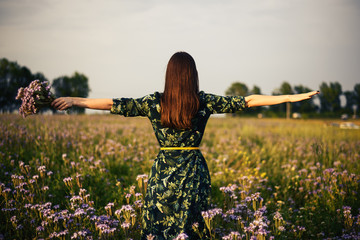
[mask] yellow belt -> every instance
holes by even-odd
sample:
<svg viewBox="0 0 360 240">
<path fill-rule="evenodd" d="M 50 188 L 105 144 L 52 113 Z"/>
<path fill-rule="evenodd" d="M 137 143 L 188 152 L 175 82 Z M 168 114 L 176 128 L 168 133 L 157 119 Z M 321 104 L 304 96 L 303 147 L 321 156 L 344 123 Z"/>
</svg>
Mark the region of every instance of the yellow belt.
<svg viewBox="0 0 360 240">
<path fill-rule="evenodd" d="M 199 150 L 199 147 L 161 147 L 160 150 Z"/>
</svg>

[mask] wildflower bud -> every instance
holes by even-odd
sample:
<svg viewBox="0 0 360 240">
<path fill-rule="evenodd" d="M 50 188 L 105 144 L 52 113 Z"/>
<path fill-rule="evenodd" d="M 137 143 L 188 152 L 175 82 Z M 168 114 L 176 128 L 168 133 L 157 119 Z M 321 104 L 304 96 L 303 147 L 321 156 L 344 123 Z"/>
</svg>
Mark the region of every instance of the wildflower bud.
<svg viewBox="0 0 360 240">
<path fill-rule="evenodd" d="M 52 174 L 53 176 L 53 172 L 52 171 L 48 171 L 47 174 L 47 175 L 50 179 Z"/>
<path fill-rule="evenodd" d="M 125 196 L 127 204 L 131 203 L 130 202 L 130 199 L 132 195 L 128 193 L 125 195 Z"/>
<path fill-rule="evenodd" d="M 133 184 L 130 188 L 130 193 L 133 195 L 135 195 L 135 188 L 136 188 Z"/>
<path fill-rule="evenodd" d="M 194 231 L 195 232 L 197 232 L 199 227 L 199 223 L 198 222 L 194 222 L 196 223 L 193 223 L 192 228 Z"/>
<path fill-rule="evenodd" d="M 77 172 L 76 177 L 76 182 L 79 188 L 82 188 L 82 183 L 81 180 L 82 182 L 81 174 L 78 174 Z"/>
</svg>

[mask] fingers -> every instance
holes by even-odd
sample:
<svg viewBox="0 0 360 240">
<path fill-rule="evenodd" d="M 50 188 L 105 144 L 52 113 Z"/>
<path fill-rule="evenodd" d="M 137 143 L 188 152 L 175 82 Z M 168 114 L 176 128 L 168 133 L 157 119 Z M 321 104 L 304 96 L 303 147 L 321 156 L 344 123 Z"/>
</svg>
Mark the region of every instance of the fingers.
<svg viewBox="0 0 360 240">
<path fill-rule="evenodd" d="M 59 98 L 55 100 L 54 101 L 52 104 L 53 107 L 59 110 L 60 110 L 60 107 L 66 102 L 61 98 Z"/>
<path fill-rule="evenodd" d="M 58 110 L 65 110 L 70 107 L 72 106 L 67 102 L 65 98 L 58 98 L 54 100 L 51 105 L 52 107 Z"/>
<path fill-rule="evenodd" d="M 57 107 L 62 103 L 62 99 L 60 98 L 55 99 L 52 103 L 51 106 L 55 108 L 59 108 Z"/>
<path fill-rule="evenodd" d="M 314 97 L 312 96 L 316 95 L 320 93 L 320 91 L 314 91 L 307 93 L 309 94 L 309 98 Z"/>
<path fill-rule="evenodd" d="M 64 103 L 60 103 L 62 104 L 58 106 L 57 109 L 60 110 L 65 110 L 69 107 L 66 102 L 62 102 Z"/>
<path fill-rule="evenodd" d="M 56 102 L 57 104 L 58 99 L 55 99 L 51 104 L 52 107 L 55 107 Z"/>
<path fill-rule="evenodd" d="M 321 92 L 319 91 L 314 91 L 310 93 L 312 93 L 312 95 L 314 95 L 319 94 Z"/>
</svg>

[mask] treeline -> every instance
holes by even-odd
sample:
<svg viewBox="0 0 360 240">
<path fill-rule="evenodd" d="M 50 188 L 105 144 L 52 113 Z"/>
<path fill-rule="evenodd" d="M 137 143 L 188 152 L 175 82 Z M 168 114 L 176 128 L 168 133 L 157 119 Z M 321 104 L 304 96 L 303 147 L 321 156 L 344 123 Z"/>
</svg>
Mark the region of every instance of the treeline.
<svg viewBox="0 0 360 240">
<path fill-rule="evenodd" d="M 360 83 L 356 84 L 352 91 L 342 91 L 342 87 L 340 83 L 336 82 L 327 83 L 323 82 L 319 87 L 320 93 L 317 97 L 319 98 L 319 104 L 315 104 L 313 99 L 301 102 L 276 105 L 265 108 L 261 107 L 249 109 L 249 112 L 255 115 L 261 113 L 269 117 L 284 117 L 292 112 L 296 112 L 301 114 L 305 117 L 338 117 L 343 114 L 353 115 L 355 110 L 359 111 L 360 103 Z M 32 80 L 38 79 L 41 81 L 50 81 L 41 73 L 32 73 L 26 66 L 21 66 L 16 62 L 12 62 L 3 57 L 0 61 L 0 112 L 12 112 L 20 107 L 21 102 L 15 99 L 19 88 L 28 86 Z M 61 76 L 55 79 L 51 82 L 52 90 L 56 97 L 62 96 L 87 97 L 90 91 L 88 83 L 88 78 L 83 74 L 76 72 L 71 76 Z M 262 94 L 260 87 L 254 85 L 251 90 L 244 83 L 236 82 L 229 87 L 225 93 L 227 95 L 239 95 L 246 96 L 252 94 Z M 283 82 L 279 88 L 275 89 L 272 93 L 273 95 L 303 93 L 313 90 L 303 85 L 292 86 L 287 82 Z M 71 112 L 83 113 L 85 109 L 79 108 L 73 108 Z M 340 98 L 344 96 L 346 103 L 342 106 Z"/>
<path fill-rule="evenodd" d="M 41 81 L 50 81 L 41 73 L 32 73 L 26 66 L 21 66 L 16 62 L 12 62 L 3 57 L 0 61 L 0 112 L 12 112 L 20 107 L 21 101 L 15 99 L 16 96 L 20 87 L 27 87 L 32 81 L 37 79 Z M 51 82 L 52 90 L 56 97 L 62 96 L 87 97 L 90 91 L 88 83 L 88 78 L 83 74 L 76 72 L 71 76 L 61 76 L 55 79 Z M 84 108 L 72 108 L 70 112 L 80 113 L 84 113 Z"/>
<path fill-rule="evenodd" d="M 255 114 L 262 113 L 269 117 L 290 117 L 290 113 L 299 113 L 304 117 L 339 117 L 345 114 L 349 116 L 354 116 L 356 111 L 358 111 L 360 106 L 360 83 L 355 84 L 353 91 L 342 91 L 341 83 L 335 82 L 328 83 L 324 82 L 320 84 L 319 88 L 313 90 L 319 90 L 321 93 L 312 99 L 300 102 L 275 105 L 268 107 L 259 107 L 247 110 L 249 112 Z M 243 83 L 239 82 L 235 82 L 225 92 L 226 95 L 239 95 L 246 96 L 252 94 L 262 94 L 261 90 L 257 85 L 250 89 Z M 282 95 L 303 93 L 313 91 L 312 89 L 302 85 L 291 86 L 288 82 L 283 82 L 279 88 L 273 90 L 272 95 Z M 345 99 L 345 104 L 341 105 L 341 98 L 343 95 Z M 314 99 L 319 98 L 319 104 L 315 104 Z"/>
</svg>

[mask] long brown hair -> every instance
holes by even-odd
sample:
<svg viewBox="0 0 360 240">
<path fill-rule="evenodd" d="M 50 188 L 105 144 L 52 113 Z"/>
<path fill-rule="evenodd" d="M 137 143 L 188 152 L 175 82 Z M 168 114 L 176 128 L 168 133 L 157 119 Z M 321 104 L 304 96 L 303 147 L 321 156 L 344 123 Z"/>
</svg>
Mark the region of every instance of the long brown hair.
<svg viewBox="0 0 360 240">
<path fill-rule="evenodd" d="M 167 66 L 164 91 L 161 98 L 161 124 L 166 127 L 181 129 L 186 129 L 191 128 L 191 120 L 197 112 L 199 108 L 199 85 L 198 74 L 194 60 L 187 52 L 176 52 L 170 59 Z"/>
</svg>

